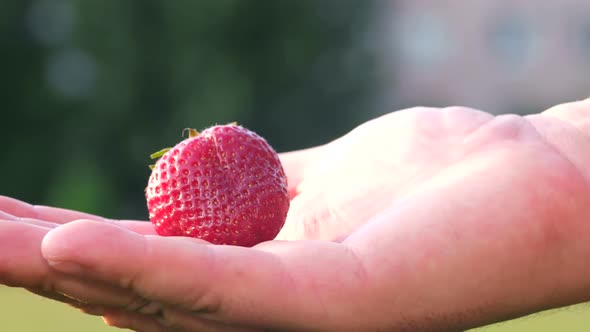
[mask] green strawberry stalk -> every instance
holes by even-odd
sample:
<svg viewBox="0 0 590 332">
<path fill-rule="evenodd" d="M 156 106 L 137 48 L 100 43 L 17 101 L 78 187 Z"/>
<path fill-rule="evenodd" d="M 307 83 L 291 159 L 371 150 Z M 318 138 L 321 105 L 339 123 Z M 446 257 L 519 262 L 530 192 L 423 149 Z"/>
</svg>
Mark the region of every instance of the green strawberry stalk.
<svg viewBox="0 0 590 332">
<path fill-rule="evenodd" d="M 151 154 L 150 156 L 151 160 L 158 159 L 171 149 L 172 148 L 165 148 Z M 184 133 L 188 131 L 189 135 L 189 138 L 195 137 L 199 135 L 199 132 L 195 129 L 189 128 L 185 128 L 183 131 L 183 136 L 184 138 Z M 149 165 L 149 169 L 153 170 L 155 166 L 153 163 L 152 165 Z"/>
</svg>

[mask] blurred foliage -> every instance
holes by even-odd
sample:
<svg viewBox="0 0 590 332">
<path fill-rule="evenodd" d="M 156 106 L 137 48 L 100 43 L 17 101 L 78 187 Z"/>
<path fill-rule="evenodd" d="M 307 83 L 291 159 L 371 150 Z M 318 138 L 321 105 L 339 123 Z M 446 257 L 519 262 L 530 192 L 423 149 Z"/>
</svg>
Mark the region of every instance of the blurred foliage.
<svg viewBox="0 0 590 332">
<path fill-rule="evenodd" d="M 326 142 L 342 134 L 369 116 L 374 70 L 374 57 L 363 43 L 371 18 L 372 2 L 349 0 L 258 0 L 174 1 L 144 0 L 105 1 L 49 0 L 13 0 L 0 2 L 0 91 L 3 119 L 0 123 L 0 135 L 4 144 L 0 168 L 3 182 L 0 193 L 39 204 L 57 205 L 113 217 L 146 219 L 143 191 L 148 174 L 149 153 L 178 142 L 184 127 L 202 128 L 218 123 L 237 121 L 262 135 L 279 151 L 292 150 Z"/>
</svg>

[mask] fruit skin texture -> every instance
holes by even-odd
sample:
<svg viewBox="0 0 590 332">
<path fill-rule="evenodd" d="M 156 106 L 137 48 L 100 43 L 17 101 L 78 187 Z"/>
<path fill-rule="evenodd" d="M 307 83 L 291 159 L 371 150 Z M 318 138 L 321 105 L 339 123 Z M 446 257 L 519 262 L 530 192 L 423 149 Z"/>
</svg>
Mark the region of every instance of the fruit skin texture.
<svg viewBox="0 0 590 332">
<path fill-rule="evenodd" d="M 287 187 L 287 179 L 277 154 L 264 139 L 253 132 L 241 126 L 231 124 L 213 126 L 194 137 L 187 138 L 165 153 L 156 163 L 153 169 L 145 192 L 150 219 L 154 225 L 157 233 L 164 236 L 186 236 L 199 238 L 215 244 L 224 244 L 250 247 L 259 243 L 274 239 L 284 224 L 289 207 L 289 197 Z"/>
</svg>

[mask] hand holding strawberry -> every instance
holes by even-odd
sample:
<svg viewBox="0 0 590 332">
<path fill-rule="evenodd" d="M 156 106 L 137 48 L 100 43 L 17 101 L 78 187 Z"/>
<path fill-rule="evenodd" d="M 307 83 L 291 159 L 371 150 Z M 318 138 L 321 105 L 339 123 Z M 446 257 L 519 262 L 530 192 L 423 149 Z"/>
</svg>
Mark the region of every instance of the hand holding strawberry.
<svg viewBox="0 0 590 332">
<path fill-rule="evenodd" d="M 318 148 L 280 155 L 293 197 L 288 218 L 278 237 L 294 241 L 268 241 L 249 248 L 213 245 L 195 238 L 155 236 L 153 227 L 147 223 L 108 220 L 71 211 L 32 206 L 0 196 L 0 283 L 31 289 L 38 294 L 70 303 L 88 313 L 102 315 L 110 325 L 141 331 L 168 331 L 171 327 L 183 331 L 368 331 L 381 330 L 456 331 L 545 309 L 590 300 L 588 260 L 590 253 L 590 184 L 590 101 L 564 105 L 531 117 L 495 116 L 469 109 L 413 109 L 390 114 L 363 125 L 342 138 Z"/>
</svg>

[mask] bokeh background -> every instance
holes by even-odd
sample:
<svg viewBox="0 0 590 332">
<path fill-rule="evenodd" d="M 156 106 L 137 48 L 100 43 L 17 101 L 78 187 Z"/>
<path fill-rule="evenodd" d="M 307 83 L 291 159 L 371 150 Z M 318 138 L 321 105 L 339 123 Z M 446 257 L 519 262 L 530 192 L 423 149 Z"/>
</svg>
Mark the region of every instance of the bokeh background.
<svg viewBox="0 0 590 332">
<path fill-rule="evenodd" d="M 436 106 L 465 105 L 496 113 L 526 113 L 539 111 L 554 104 L 587 97 L 590 90 L 590 3 L 583 0 L 487 0 L 483 1 L 435 0 L 175 0 L 1 0 L 0 5 L 0 88 L 1 194 L 35 203 L 65 207 L 116 218 L 147 219 L 143 190 L 149 173 L 149 153 L 179 141 L 183 127 L 203 128 L 216 123 L 238 122 L 260 133 L 280 152 L 324 143 L 381 114 L 416 105 Z M 0 317 L 5 331 L 109 331 L 98 318 L 82 316 L 75 311 L 16 289 L 0 287 Z M 487 327 L 481 331 L 585 331 L 590 322 L 590 312 L 583 305 Z"/>
</svg>

